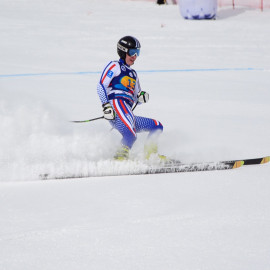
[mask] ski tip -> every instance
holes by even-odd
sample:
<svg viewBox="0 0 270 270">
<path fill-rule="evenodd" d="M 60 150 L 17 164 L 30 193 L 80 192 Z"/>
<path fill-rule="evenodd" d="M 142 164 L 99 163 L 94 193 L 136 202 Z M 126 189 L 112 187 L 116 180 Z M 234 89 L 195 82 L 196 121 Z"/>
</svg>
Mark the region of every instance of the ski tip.
<svg viewBox="0 0 270 270">
<path fill-rule="evenodd" d="M 235 161 L 234 166 L 233 164 L 233 169 L 238 168 L 244 165 L 244 161 L 240 160 L 241 161 Z"/>
<path fill-rule="evenodd" d="M 261 162 L 261 164 L 268 163 L 270 160 L 270 156 L 266 156 L 268 157 L 264 157 Z"/>
</svg>

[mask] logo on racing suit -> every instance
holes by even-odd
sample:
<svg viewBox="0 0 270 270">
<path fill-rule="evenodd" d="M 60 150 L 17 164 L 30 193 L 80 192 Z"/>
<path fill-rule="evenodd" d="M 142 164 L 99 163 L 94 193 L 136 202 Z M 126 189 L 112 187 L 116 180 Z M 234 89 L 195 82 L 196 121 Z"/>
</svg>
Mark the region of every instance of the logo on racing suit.
<svg viewBox="0 0 270 270">
<path fill-rule="evenodd" d="M 113 73 L 110 69 L 107 74 L 107 75 L 110 79 L 113 75 Z"/>
</svg>

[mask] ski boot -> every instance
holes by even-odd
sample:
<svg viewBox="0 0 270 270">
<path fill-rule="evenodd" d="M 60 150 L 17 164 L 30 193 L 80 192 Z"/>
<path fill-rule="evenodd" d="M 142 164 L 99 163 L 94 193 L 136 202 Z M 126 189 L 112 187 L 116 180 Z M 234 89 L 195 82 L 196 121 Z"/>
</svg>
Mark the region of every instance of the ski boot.
<svg viewBox="0 0 270 270">
<path fill-rule="evenodd" d="M 127 146 L 123 145 L 122 146 L 116 153 L 114 157 L 114 161 L 115 160 L 121 161 L 128 160 L 129 154 L 129 148 Z"/>
<path fill-rule="evenodd" d="M 144 151 L 145 159 L 148 160 L 152 157 L 157 157 L 159 161 L 163 162 L 167 162 L 168 160 L 168 158 L 166 156 L 158 154 L 158 147 L 156 143 L 149 143 L 144 146 Z"/>
</svg>

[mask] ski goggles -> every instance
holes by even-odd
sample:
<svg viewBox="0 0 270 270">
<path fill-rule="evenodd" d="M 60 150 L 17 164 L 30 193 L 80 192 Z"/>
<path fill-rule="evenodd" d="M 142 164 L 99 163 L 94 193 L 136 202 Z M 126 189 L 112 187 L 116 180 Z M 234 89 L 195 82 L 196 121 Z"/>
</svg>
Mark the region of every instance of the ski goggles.
<svg viewBox="0 0 270 270">
<path fill-rule="evenodd" d="M 128 55 L 132 57 L 133 56 L 135 55 L 138 56 L 140 55 L 140 49 L 132 48 L 133 49 L 129 49 L 127 53 Z"/>
</svg>

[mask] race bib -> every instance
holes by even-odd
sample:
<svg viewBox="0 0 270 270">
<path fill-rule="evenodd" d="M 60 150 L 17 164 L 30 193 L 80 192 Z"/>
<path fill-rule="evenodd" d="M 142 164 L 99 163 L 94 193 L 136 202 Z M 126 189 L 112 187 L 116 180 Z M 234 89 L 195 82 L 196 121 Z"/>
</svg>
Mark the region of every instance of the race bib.
<svg viewBox="0 0 270 270">
<path fill-rule="evenodd" d="M 128 89 L 134 91 L 136 83 L 136 80 L 128 76 L 124 76 L 121 80 L 121 84 Z"/>
</svg>

